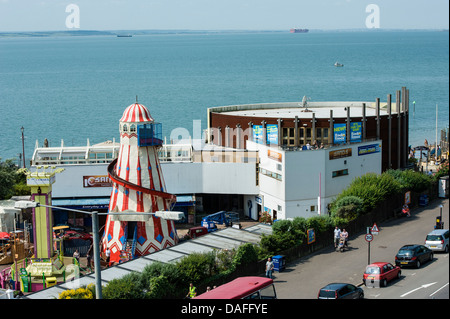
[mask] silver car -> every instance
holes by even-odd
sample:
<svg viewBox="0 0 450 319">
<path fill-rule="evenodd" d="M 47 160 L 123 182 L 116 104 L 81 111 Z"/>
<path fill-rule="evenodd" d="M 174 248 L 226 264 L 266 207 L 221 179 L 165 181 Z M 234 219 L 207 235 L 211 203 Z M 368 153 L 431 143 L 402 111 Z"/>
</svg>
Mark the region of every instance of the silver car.
<svg viewBox="0 0 450 319">
<path fill-rule="evenodd" d="M 436 229 L 429 233 L 426 238 L 425 242 L 425 246 L 430 249 L 434 251 L 442 251 L 446 253 L 448 253 L 449 249 L 449 230 L 447 229 Z"/>
</svg>

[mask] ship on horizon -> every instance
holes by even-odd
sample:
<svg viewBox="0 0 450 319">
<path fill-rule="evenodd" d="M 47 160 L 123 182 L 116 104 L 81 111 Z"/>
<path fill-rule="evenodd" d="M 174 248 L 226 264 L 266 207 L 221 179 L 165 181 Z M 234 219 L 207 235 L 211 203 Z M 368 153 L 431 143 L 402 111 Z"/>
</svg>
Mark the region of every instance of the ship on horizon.
<svg viewBox="0 0 450 319">
<path fill-rule="evenodd" d="M 309 29 L 305 29 L 291 28 L 290 31 L 290 33 L 305 33 L 309 32 Z"/>
</svg>

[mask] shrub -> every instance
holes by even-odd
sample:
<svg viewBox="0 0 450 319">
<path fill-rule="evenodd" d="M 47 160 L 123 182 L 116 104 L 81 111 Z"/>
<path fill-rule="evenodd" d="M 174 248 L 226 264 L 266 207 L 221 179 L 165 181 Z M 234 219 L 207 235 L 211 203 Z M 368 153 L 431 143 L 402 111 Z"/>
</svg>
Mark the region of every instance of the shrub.
<svg viewBox="0 0 450 319">
<path fill-rule="evenodd" d="M 202 282 L 206 278 L 212 275 L 214 267 L 215 259 L 215 252 L 209 252 L 207 253 L 193 253 L 185 257 L 176 264 L 179 270 L 184 278 L 191 282 Z"/>
<path fill-rule="evenodd" d="M 356 196 L 363 200 L 362 211 L 364 214 L 369 212 L 374 208 L 390 194 L 397 193 L 401 190 L 401 185 L 392 175 L 384 173 L 380 175 L 373 173 L 369 173 L 354 179 L 348 188 L 343 191 L 336 199 L 335 202 L 339 201 L 342 198 L 348 196 Z"/>
<path fill-rule="evenodd" d="M 400 188 L 417 192 L 420 192 L 426 189 L 430 186 L 432 178 L 429 176 L 420 172 L 416 172 L 412 170 L 396 170 L 390 169 L 384 173 L 391 176 L 400 184 Z"/>
<path fill-rule="evenodd" d="M 351 195 L 347 196 L 343 196 L 333 204 L 331 213 L 333 217 L 341 218 L 348 221 L 352 220 L 356 218 L 363 213 L 363 205 L 364 203 L 362 199 L 356 196 Z"/>
<path fill-rule="evenodd" d="M 276 234 L 266 235 L 262 235 L 260 243 L 262 249 L 264 253 L 271 255 L 275 254 L 278 252 L 301 244 L 301 240 L 295 237 L 294 233 L 288 232 L 281 232 Z"/>
<path fill-rule="evenodd" d="M 89 284 L 88 286 L 84 286 L 77 289 L 67 290 L 59 294 L 58 299 L 94 299 L 95 293 L 95 285 L 93 284 Z"/>
<path fill-rule="evenodd" d="M 145 295 L 145 298 L 150 299 L 162 299 L 171 297 L 174 293 L 172 291 L 173 287 L 171 287 L 169 281 L 167 277 L 163 275 L 158 276 L 150 278 L 149 284 Z"/>
<path fill-rule="evenodd" d="M 307 229 L 313 228 L 315 230 L 316 234 L 319 234 L 327 230 L 332 227 L 331 221 L 329 217 L 319 216 L 314 216 L 307 219 Z"/>
<path fill-rule="evenodd" d="M 284 219 L 286 220 L 279 220 L 273 224 L 272 229 L 273 233 L 280 233 L 287 232 L 291 229 L 292 225 L 292 221 L 290 220 Z"/>
<path fill-rule="evenodd" d="M 150 292 L 147 294 L 147 298 L 153 298 L 153 295 L 157 294 L 161 298 L 176 298 L 179 291 L 184 289 L 187 284 L 187 280 L 183 277 L 178 267 L 174 264 L 168 264 L 159 262 L 155 262 L 146 266 L 143 270 L 140 278 L 142 286 L 147 288 L 146 289 Z M 163 291 L 159 289 L 155 293 L 155 289 L 153 286 L 162 282 L 166 282 L 163 280 L 167 280 L 167 284 L 162 287 L 166 288 Z M 157 282 L 153 282 L 154 278 L 160 278 Z"/>
<path fill-rule="evenodd" d="M 439 165 L 439 167 L 437 171 L 433 176 L 434 181 L 435 180 L 439 180 L 440 177 L 444 176 L 448 176 L 449 174 L 449 162 L 447 161 Z"/>
<path fill-rule="evenodd" d="M 240 246 L 239 247 L 233 258 L 233 263 L 234 267 L 241 265 L 244 265 L 250 263 L 255 262 L 258 260 L 258 256 L 257 251 L 254 245 L 250 243 L 247 243 Z"/>
<path fill-rule="evenodd" d="M 140 274 L 133 272 L 120 278 L 112 279 L 104 288 L 103 286 L 102 292 L 104 299 L 141 299 L 145 297 L 145 290 L 147 287 L 142 286 L 142 282 L 140 279 Z"/>
</svg>

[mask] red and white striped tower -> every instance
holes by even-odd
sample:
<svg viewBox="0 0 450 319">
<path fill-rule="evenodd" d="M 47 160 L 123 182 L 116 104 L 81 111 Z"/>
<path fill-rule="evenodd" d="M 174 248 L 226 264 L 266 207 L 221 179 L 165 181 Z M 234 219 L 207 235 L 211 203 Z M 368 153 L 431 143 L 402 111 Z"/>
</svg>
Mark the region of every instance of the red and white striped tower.
<svg viewBox="0 0 450 319">
<path fill-rule="evenodd" d="M 135 103 L 126 108 L 120 121 L 120 149 L 118 157 L 108 166 L 108 172 L 113 184 L 109 207 L 109 213 L 115 213 L 124 212 L 124 214 L 107 216 L 104 235 L 102 242 L 103 252 L 107 247 L 111 250 L 110 261 L 120 261 L 120 251 L 125 249 L 127 238 L 133 238 L 133 256 L 141 256 L 174 245 L 179 241 L 173 221 L 162 219 L 152 215 L 132 215 L 131 212 L 152 212 L 170 210 L 172 205 L 176 202 L 176 197 L 166 192 L 166 188 L 158 157 L 158 148 L 162 145 L 161 134 L 161 124 L 155 122 L 146 106 Z"/>
</svg>

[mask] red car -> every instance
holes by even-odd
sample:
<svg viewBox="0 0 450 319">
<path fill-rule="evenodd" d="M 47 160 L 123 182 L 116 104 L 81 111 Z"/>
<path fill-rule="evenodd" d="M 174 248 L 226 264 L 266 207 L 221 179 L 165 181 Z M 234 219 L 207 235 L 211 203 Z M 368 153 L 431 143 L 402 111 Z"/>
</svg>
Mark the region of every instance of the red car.
<svg viewBox="0 0 450 319">
<path fill-rule="evenodd" d="M 385 262 L 376 262 L 367 266 L 363 276 L 363 281 L 366 286 L 370 285 L 374 285 L 378 283 L 383 287 L 387 286 L 387 282 L 400 277 L 401 275 L 401 271 L 400 267 L 392 265 L 391 263 Z"/>
</svg>

